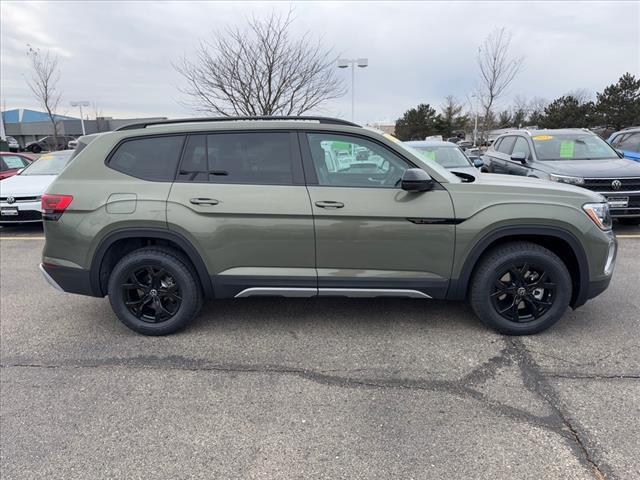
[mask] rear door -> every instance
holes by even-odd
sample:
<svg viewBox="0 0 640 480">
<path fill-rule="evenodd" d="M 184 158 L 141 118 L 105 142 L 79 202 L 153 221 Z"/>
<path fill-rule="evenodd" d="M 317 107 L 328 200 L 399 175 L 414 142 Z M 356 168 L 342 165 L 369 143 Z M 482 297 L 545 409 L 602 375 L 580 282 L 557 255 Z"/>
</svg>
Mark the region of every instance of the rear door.
<svg viewBox="0 0 640 480">
<path fill-rule="evenodd" d="M 374 296 L 393 295 L 440 298 L 445 295 L 452 266 L 455 226 L 453 206 L 448 192 L 438 184 L 431 192 L 406 192 L 400 188 L 399 182 L 405 169 L 416 167 L 407 160 L 381 143 L 361 136 L 319 131 L 300 134 L 306 175 L 314 215 L 319 295 Z M 340 152 L 341 162 L 338 166 L 333 162 L 334 152 Z"/>
<path fill-rule="evenodd" d="M 317 284 L 313 222 L 309 197 L 305 185 L 296 133 L 281 130 L 265 131 L 249 131 L 217 132 L 189 135 L 176 180 L 172 186 L 167 207 L 167 219 L 169 227 L 189 239 L 202 255 L 213 281 L 214 293 L 217 297 L 245 296 L 251 294 L 278 294 L 304 296 L 317 295 Z"/>
</svg>

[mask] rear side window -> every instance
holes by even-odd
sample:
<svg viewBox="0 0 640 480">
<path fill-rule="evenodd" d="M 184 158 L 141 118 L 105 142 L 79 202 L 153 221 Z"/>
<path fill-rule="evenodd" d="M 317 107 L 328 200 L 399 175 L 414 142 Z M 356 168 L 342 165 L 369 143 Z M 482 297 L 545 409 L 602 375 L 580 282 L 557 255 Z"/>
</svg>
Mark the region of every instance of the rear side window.
<svg viewBox="0 0 640 480">
<path fill-rule="evenodd" d="M 108 166 L 125 174 L 145 180 L 156 181 L 173 181 L 185 137 L 183 134 L 178 136 L 165 136 L 138 138 L 127 140 L 120 144 L 111 156 L 108 162 Z"/>
<path fill-rule="evenodd" d="M 204 135 L 191 135 L 188 139 L 178 177 L 179 181 L 244 184 L 289 185 L 293 183 L 293 172 L 290 134 L 286 132 L 243 132 L 241 133 L 219 133 Z"/>
<path fill-rule="evenodd" d="M 640 132 L 636 132 L 625 136 L 622 141 L 618 142 L 617 148 L 624 150 L 640 153 Z"/>
<path fill-rule="evenodd" d="M 505 154 L 511 154 L 515 141 L 516 137 L 512 136 L 507 136 L 509 137 L 504 137 L 498 147 L 498 151 Z"/>
</svg>

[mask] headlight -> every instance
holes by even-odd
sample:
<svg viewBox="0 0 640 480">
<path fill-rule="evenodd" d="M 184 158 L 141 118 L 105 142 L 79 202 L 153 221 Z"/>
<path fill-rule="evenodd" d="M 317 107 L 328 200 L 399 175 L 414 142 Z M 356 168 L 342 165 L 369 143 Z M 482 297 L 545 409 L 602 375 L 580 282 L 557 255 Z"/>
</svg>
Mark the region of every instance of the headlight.
<svg viewBox="0 0 640 480">
<path fill-rule="evenodd" d="M 590 203 L 583 205 L 583 209 L 589 217 L 600 229 L 605 230 L 611 230 L 612 226 L 612 220 L 610 214 L 609 207 L 608 203 Z"/>
<path fill-rule="evenodd" d="M 584 184 L 584 178 L 580 177 L 566 176 L 560 175 L 550 174 L 550 180 L 553 181 L 570 184 L 576 185 L 580 185 Z"/>
</svg>

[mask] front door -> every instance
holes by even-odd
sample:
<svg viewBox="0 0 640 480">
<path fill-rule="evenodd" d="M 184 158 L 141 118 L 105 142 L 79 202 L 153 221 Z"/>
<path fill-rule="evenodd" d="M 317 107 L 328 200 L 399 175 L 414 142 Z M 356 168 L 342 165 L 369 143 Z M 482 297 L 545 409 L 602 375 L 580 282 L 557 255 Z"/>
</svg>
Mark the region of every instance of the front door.
<svg viewBox="0 0 640 480">
<path fill-rule="evenodd" d="M 309 198 L 304 182 L 296 133 L 276 131 L 228 132 L 189 135 L 178 175 L 171 189 L 167 206 L 167 219 L 169 227 L 187 237 L 200 252 L 212 277 L 215 296 L 220 298 L 239 296 L 262 295 L 313 296 L 317 294 L 313 221 Z"/>
<path fill-rule="evenodd" d="M 415 166 L 382 144 L 360 136 L 323 132 L 308 132 L 300 135 L 308 187 L 314 217 L 319 295 L 445 297 L 453 260 L 455 219 L 452 203 L 448 192 L 438 184 L 432 191 L 417 193 L 404 191 L 399 186 L 403 171 Z"/>
</svg>

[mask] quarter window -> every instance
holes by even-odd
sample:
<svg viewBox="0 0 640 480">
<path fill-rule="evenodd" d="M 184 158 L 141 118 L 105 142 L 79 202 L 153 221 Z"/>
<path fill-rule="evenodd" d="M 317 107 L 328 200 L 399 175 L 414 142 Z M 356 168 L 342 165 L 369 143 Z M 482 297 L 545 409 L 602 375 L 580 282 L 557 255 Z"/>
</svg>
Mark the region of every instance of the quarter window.
<svg viewBox="0 0 640 480">
<path fill-rule="evenodd" d="M 247 184 L 288 185 L 293 184 L 293 175 L 290 132 L 244 132 L 242 133 L 219 133 L 204 135 L 191 135 L 188 139 L 178 177 L 178 181 Z"/>
<path fill-rule="evenodd" d="M 163 136 L 139 138 L 128 140 L 121 144 L 112 155 L 108 162 L 110 167 L 121 172 L 141 179 L 153 181 L 173 181 L 177 167 L 184 140 L 184 135 L 177 136 Z"/>
<path fill-rule="evenodd" d="M 374 142 L 364 139 L 343 135 L 319 133 L 308 133 L 307 137 L 313 163 L 318 179 L 319 185 L 325 186 L 393 188 L 398 186 L 405 170 L 412 167 L 404 159 L 386 148 Z"/>
</svg>

